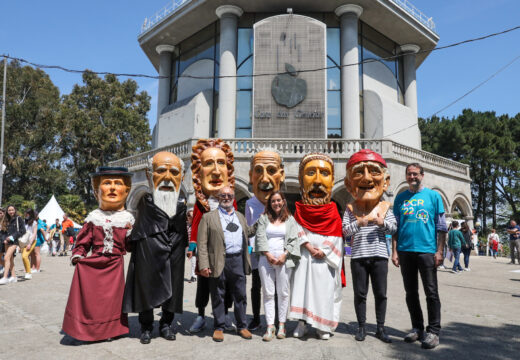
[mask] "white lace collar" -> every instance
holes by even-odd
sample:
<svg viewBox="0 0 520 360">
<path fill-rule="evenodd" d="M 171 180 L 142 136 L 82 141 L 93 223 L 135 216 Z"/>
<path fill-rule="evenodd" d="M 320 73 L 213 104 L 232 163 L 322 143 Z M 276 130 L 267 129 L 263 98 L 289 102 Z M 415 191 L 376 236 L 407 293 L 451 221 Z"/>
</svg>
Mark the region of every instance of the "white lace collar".
<svg viewBox="0 0 520 360">
<path fill-rule="evenodd" d="M 113 249 L 113 227 L 124 228 L 129 223 L 133 226 L 135 220 L 132 214 L 126 210 L 118 211 L 105 211 L 98 208 L 90 213 L 85 220 L 86 223 L 92 223 L 93 225 L 102 227 L 105 233 L 103 253 L 112 253 Z M 130 236 L 131 230 L 130 228 L 127 232 L 126 236 Z"/>
</svg>

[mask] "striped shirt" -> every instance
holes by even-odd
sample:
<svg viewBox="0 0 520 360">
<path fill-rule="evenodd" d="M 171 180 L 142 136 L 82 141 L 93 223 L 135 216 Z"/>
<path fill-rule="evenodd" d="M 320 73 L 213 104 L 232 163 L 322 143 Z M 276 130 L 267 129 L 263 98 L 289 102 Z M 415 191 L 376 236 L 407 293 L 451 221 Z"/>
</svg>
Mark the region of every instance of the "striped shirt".
<svg viewBox="0 0 520 360">
<path fill-rule="evenodd" d="M 384 221 L 384 226 L 380 227 L 377 225 L 370 225 L 360 228 L 357 223 L 357 220 L 353 213 L 347 208 L 344 214 L 342 227 L 344 238 L 353 237 L 351 252 L 353 259 L 358 258 L 375 257 L 388 258 L 388 253 L 385 234 L 394 235 L 397 230 L 397 222 L 393 213 L 391 210 L 387 211 Z"/>
</svg>

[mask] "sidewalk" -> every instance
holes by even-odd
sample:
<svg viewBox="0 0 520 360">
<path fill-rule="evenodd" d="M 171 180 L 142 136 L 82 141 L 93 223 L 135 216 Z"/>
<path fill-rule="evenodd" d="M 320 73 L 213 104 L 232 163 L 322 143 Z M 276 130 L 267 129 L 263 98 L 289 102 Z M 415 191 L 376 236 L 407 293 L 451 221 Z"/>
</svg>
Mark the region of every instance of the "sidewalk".
<svg viewBox="0 0 520 360">
<path fill-rule="evenodd" d="M 33 275 L 33 280 L 23 281 L 21 257 L 17 256 L 15 262 L 19 283 L 0 286 L 0 336 L 2 340 L 0 359 L 162 359 L 166 358 L 185 359 L 295 359 L 426 359 L 433 358 L 456 359 L 512 359 L 520 357 L 520 265 L 507 265 L 510 259 L 471 256 L 471 271 L 453 275 L 449 270 L 440 270 L 438 274 L 442 309 L 442 329 L 439 347 L 433 350 L 422 350 L 419 343 L 407 344 L 401 339 L 411 328 L 400 270 L 389 264 L 387 329 L 394 343 L 386 345 L 373 336 L 375 329 L 375 316 L 373 296 L 370 291 L 367 306 L 368 336 L 364 342 L 356 342 L 353 337 L 356 327 L 349 262 L 346 258 L 347 286 L 343 291 L 341 323 L 329 341 L 317 340 L 313 331 L 303 340 L 292 338 L 265 343 L 261 339 L 264 329 L 257 331 L 252 340 L 247 341 L 233 334 L 226 334 L 223 344 L 211 341 L 212 329 L 211 307 L 207 308 L 207 328 L 203 333 L 192 337 L 187 331 L 196 316 L 194 303 L 196 284 L 185 282 L 184 314 L 176 316 L 175 325 L 178 340 L 170 342 L 158 337 L 157 322 L 152 343 L 144 346 L 139 343 L 139 326 L 136 314 L 129 314 L 130 335 L 114 341 L 78 345 L 76 341 L 61 333 L 61 323 L 74 268 L 70 266 L 68 258 L 43 256 L 41 273 Z M 421 289 L 421 299 L 426 319 L 426 303 Z M 297 323 L 290 321 L 288 325 L 289 335 Z"/>
</svg>

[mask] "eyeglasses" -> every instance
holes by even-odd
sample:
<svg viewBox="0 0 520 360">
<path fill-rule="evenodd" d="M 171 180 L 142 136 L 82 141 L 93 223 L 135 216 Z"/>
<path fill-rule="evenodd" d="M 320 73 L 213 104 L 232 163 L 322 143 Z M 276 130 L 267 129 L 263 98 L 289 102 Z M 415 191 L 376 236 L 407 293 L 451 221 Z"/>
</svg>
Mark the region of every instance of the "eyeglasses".
<svg viewBox="0 0 520 360">
<path fill-rule="evenodd" d="M 219 194 L 219 198 L 224 199 L 231 199 L 235 196 L 232 194 Z"/>
</svg>

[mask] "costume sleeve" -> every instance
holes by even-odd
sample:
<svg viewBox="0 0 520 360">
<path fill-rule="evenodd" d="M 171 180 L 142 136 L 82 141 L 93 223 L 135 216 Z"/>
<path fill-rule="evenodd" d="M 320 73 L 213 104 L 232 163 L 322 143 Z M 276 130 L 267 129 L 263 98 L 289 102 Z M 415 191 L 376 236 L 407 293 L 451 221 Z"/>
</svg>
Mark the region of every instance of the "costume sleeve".
<svg viewBox="0 0 520 360">
<path fill-rule="evenodd" d="M 320 248 L 325 254 L 325 260 L 329 266 L 335 269 L 340 269 L 342 263 L 343 257 L 342 237 L 328 236 L 323 242 Z"/>
<path fill-rule="evenodd" d="M 207 245 L 208 239 L 208 230 L 207 217 L 202 217 L 202 218 L 198 226 L 197 242 L 198 252 L 198 263 L 199 271 L 209 267 L 208 244 Z"/>
<path fill-rule="evenodd" d="M 82 258 L 86 256 L 90 250 L 92 246 L 93 236 L 93 229 L 94 225 L 89 222 L 84 224 L 79 233 L 76 240 L 76 244 L 72 252 L 71 260 L 76 257 Z"/>
<path fill-rule="evenodd" d="M 385 234 L 390 235 L 394 235 L 397 231 L 397 221 L 392 211 L 387 211 L 387 213 L 384 220 L 384 230 Z"/>
<path fill-rule="evenodd" d="M 269 250 L 268 246 L 268 242 L 266 234 L 266 229 L 269 223 L 269 221 L 266 216 L 262 215 L 257 222 L 258 224 L 255 241 L 255 247 L 254 252 L 259 253 Z"/>
<path fill-rule="evenodd" d="M 343 236 L 346 238 L 352 236 L 358 232 L 360 231 L 359 227 L 356 221 L 351 222 L 350 217 L 350 212 L 348 208 L 348 206 L 344 213 L 342 224 L 342 228 Z"/>
<path fill-rule="evenodd" d="M 309 242 L 309 240 L 304 229 L 303 228 L 300 224 L 297 224 L 297 232 L 298 242 L 300 246 L 304 246 L 303 245 Z"/>
</svg>

